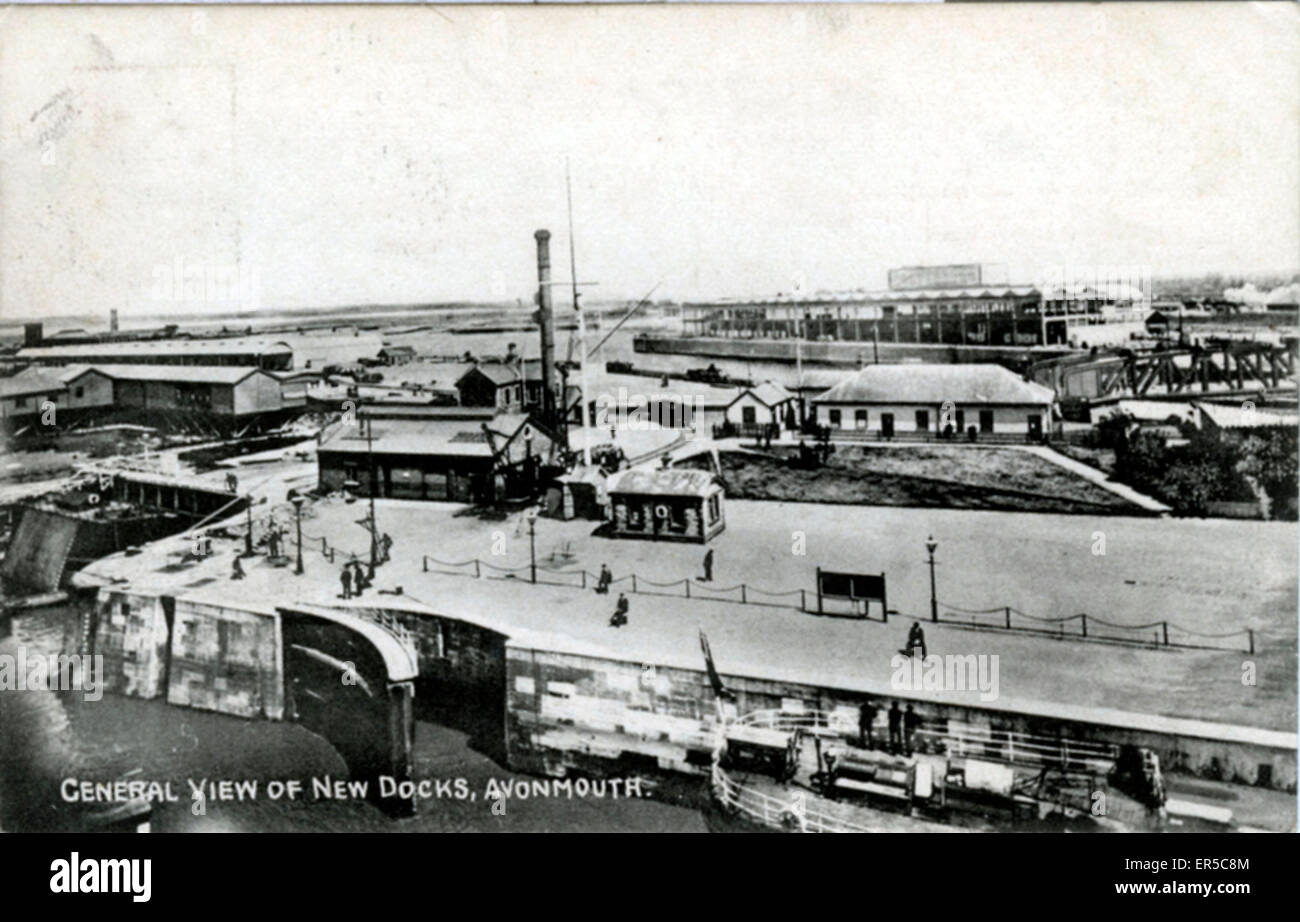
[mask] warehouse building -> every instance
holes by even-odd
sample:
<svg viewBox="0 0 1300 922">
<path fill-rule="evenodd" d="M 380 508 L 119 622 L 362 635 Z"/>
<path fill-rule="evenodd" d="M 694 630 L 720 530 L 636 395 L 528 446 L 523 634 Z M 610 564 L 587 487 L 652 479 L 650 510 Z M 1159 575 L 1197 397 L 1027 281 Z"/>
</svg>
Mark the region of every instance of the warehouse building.
<svg viewBox="0 0 1300 922">
<path fill-rule="evenodd" d="M 350 481 L 358 494 L 383 497 L 486 504 L 533 495 L 540 489 L 554 456 L 554 438 L 523 413 L 498 413 L 491 408 L 405 407 L 364 408 L 355 421 L 340 421 L 321 432 L 318 454 L 320 490 L 331 492 L 342 491 Z"/>
<path fill-rule="evenodd" d="M 1039 441 L 1052 425 L 1054 397 L 1052 390 L 1025 380 L 999 365 L 894 364 L 868 366 L 813 400 L 816 423 L 837 430 L 850 430 L 887 439 L 903 434 L 977 438 L 981 436 L 1012 435 Z"/>
<path fill-rule="evenodd" d="M 1009 285 L 982 264 L 953 265 L 907 267 L 889 270 L 888 289 L 777 295 L 766 299 L 731 299 L 685 304 L 682 313 L 683 332 L 689 336 L 752 338 L 802 338 L 811 340 L 1019 347 L 1057 345 L 1081 346 L 1120 342 L 1144 333 L 1151 296 L 1143 291 L 1140 273 L 1118 273 L 1120 279 Z"/>
<path fill-rule="evenodd" d="M 294 368 L 294 350 L 288 343 L 281 341 L 232 337 L 207 340 L 177 339 L 32 346 L 21 348 L 16 355 L 16 359 L 44 366 L 61 366 L 77 364 L 132 364 L 210 366 L 240 366 L 282 371 Z"/>
</svg>

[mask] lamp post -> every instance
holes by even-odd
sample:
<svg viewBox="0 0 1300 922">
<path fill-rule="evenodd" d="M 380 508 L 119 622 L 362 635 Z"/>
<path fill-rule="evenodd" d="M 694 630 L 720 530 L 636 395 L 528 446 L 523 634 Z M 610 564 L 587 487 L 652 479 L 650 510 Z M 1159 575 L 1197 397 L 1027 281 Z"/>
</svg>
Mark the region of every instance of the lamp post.
<svg viewBox="0 0 1300 922">
<path fill-rule="evenodd" d="M 932 535 L 927 538 L 925 546 L 928 553 L 928 561 L 930 573 L 930 602 L 932 623 L 938 621 L 937 599 L 935 577 L 935 559 L 934 555 L 937 548 L 937 544 Z"/>
<path fill-rule="evenodd" d="M 535 542 L 535 523 L 539 513 L 537 507 L 531 507 L 526 514 L 529 527 L 530 549 L 530 580 L 534 585 L 536 582 L 536 565 Z"/>
<path fill-rule="evenodd" d="M 295 509 L 296 519 L 297 546 L 296 565 L 296 575 L 302 575 L 304 571 L 302 544 L 302 524 L 301 513 L 304 500 L 302 496 L 295 495 L 291 501 Z"/>
<path fill-rule="evenodd" d="M 247 514 L 247 528 L 244 557 L 249 557 L 253 556 L 253 522 L 251 510 L 253 504 L 251 494 L 247 500 L 246 510 Z"/>
<path fill-rule="evenodd" d="M 367 455 L 369 473 L 369 506 L 370 546 L 368 573 L 368 578 L 373 581 L 377 560 L 377 525 L 375 513 L 375 500 L 376 482 L 372 444 L 373 434 L 372 419 L 366 418 L 366 427 Z"/>
</svg>

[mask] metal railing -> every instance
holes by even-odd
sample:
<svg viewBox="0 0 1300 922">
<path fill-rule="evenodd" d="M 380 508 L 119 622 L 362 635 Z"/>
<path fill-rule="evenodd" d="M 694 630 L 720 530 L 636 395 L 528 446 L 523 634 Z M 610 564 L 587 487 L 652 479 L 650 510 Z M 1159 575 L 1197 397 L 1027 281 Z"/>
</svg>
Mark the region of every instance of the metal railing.
<svg viewBox="0 0 1300 922">
<path fill-rule="evenodd" d="M 635 594 L 724 602 L 807 611 L 807 589 L 773 591 L 743 583 L 727 587 L 718 587 L 690 578 L 666 582 L 651 581 L 635 572 L 611 579 L 609 587 L 621 586 Z M 599 574 L 584 569 L 566 570 L 526 564 L 508 568 L 476 558 L 451 563 L 424 554 L 422 558 L 422 571 L 490 579 L 521 579 L 531 583 L 584 589 L 598 586 Z M 783 597 L 790 601 L 776 601 Z M 531 579 L 534 571 L 537 579 Z"/>
<path fill-rule="evenodd" d="M 1085 613 L 1056 617 L 1035 616 L 1010 606 L 977 610 L 967 609 L 940 602 L 938 623 L 967 628 L 1035 634 L 1058 639 L 1132 644 L 1160 648 L 1223 650 L 1256 654 L 1256 631 L 1248 628 L 1219 633 L 1197 632 L 1165 620 L 1136 625 L 1116 623 Z"/>
</svg>

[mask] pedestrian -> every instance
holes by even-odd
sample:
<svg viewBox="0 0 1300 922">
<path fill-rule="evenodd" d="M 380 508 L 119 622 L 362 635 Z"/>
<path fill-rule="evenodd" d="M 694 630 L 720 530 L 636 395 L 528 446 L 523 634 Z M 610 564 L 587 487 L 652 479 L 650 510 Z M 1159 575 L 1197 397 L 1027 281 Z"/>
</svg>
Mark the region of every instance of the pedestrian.
<svg viewBox="0 0 1300 922">
<path fill-rule="evenodd" d="M 610 585 L 612 581 L 612 574 L 607 565 L 602 563 L 595 592 L 599 594 L 607 594 Z"/>
<path fill-rule="evenodd" d="M 921 659 L 924 660 L 927 655 L 927 650 L 925 636 L 922 628 L 919 622 L 914 621 L 909 631 L 907 641 L 906 652 L 908 656 L 913 656 L 915 649 L 919 648 Z"/>
<path fill-rule="evenodd" d="M 703 561 L 704 576 L 702 581 L 708 582 L 713 580 L 713 563 L 714 553 L 712 547 L 706 551 Z"/>
<path fill-rule="evenodd" d="M 916 743 L 915 735 L 921 720 L 914 710 L 913 705 L 909 703 L 903 716 L 905 755 L 911 756 Z"/>
<path fill-rule="evenodd" d="M 902 712 L 899 708 L 897 700 L 891 703 L 888 713 L 889 741 L 890 752 L 897 753 L 902 749 Z"/>
<path fill-rule="evenodd" d="M 870 750 L 875 748 L 874 739 L 874 724 L 878 713 L 878 709 L 871 700 L 867 699 L 861 705 L 859 715 L 859 742 L 861 747 Z"/>
<path fill-rule="evenodd" d="M 342 587 L 342 597 L 346 600 L 352 598 L 352 575 L 347 564 L 341 570 L 340 578 Z"/>
<path fill-rule="evenodd" d="M 389 534 L 384 533 L 382 537 L 381 544 L 382 554 L 380 563 L 387 562 L 391 559 L 391 550 L 393 542 Z"/>
<path fill-rule="evenodd" d="M 238 555 L 234 558 L 231 576 L 231 580 L 242 580 L 245 576 L 240 557 Z"/>
<path fill-rule="evenodd" d="M 354 558 L 351 562 L 352 572 L 353 594 L 359 597 L 368 584 L 359 561 Z"/>
<path fill-rule="evenodd" d="M 629 606 L 625 593 L 620 593 L 619 597 L 616 604 L 616 608 L 610 620 L 610 626 L 616 627 L 620 627 L 628 623 L 628 619 L 627 615 Z"/>
</svg>

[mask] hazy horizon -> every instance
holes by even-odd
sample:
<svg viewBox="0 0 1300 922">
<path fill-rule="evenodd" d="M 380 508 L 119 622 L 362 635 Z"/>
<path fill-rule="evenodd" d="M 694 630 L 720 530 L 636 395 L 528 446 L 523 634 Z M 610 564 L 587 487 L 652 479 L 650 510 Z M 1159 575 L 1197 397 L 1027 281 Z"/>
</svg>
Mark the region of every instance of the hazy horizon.
<svg viewBox="0 0 1300 922">
<path fill-rule="evenodd" d="M 7 8 L 0 37 L 0 318 L 167 315 L 472 302 L 529 302 L 536 284 L 534 229 L 550 228 L 555 277 L 569 277 L 564 161 L 572 165 L 578 270 L 589 301 L 684 300 L 882 287 L 891 266 L 974 262 L 1003 265 L 1014 282 L 1051 267 L 1146 267 L 1153 275 L 1293 275 L 1300 267 L 1300 20 L 1293 5 L 1123 5 L 1118 6 L 445 8 Z M 234 298 L 190 297 L 182 276 L 196 270 Z"/>
</svg>

